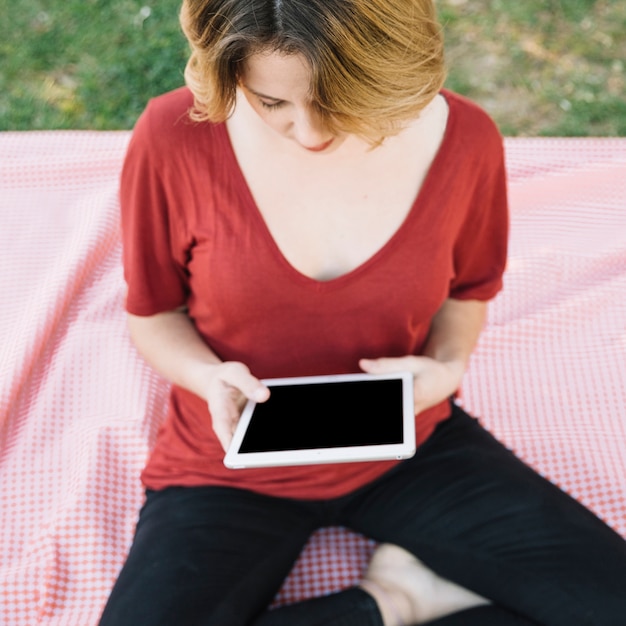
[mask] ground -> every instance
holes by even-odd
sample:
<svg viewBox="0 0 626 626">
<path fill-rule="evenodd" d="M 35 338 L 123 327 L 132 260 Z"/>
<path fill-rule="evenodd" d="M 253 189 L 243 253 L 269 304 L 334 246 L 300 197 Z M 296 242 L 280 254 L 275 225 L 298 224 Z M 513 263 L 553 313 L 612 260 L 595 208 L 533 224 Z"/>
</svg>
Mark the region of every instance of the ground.
<svg viewBox="0 0 626 626">
<path fill-rule="evenodd" d="M 505 135 L 626 136 L 626 1 L 615 0 L 435 0 L 446 36 L 449 75 L 447 86 L 478 101 L 492 115 Z M 151 96 L 181 85 L 187 49 L 177 23 L 179 0 L 50 0 L 0 0 L 0 130 L 54 129 L 58 128 L 129 129 Z"/>
</svg>

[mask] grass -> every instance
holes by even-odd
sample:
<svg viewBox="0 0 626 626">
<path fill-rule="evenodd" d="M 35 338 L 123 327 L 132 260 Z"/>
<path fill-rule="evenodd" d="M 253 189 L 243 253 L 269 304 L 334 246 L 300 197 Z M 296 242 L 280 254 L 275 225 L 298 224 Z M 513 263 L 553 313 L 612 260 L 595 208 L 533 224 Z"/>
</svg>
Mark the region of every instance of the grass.
<svg viewBox="0 0 626 626">
<path fill-rule="evenodd" d="M 54 128 L 121 129 L 130 128 L 150 97 L 183 84 L 182 75 L 187 49 L 177 23 L 178 0 L 160 0 L 151 6 L 132 0 L 0 0 L 3 18 L 0 30 L 0 129 L 49 129 Z"/>
<path fill-rule="evenodd" d="M 440 15 L 445 26 L 450 67 L 449 86 L 476 99 L 492 114 L 506 135 L 593 136 L 626 136 L 626 37 L 626 3 L 607 0 L 524 0 L 520 2 L 509 0 L 439 0 Z"/>
<path fill-rule="evenodd" d="M 505 134 L 535 136 L 626 136 L 626 1 L 597 0 L 436 0 L 445 31 L 450 71 L 447 86 L 476 100 L 492 114 Z M 0 130 L 53 129 L 130 129 L 150 97 L 181 85 L 187 49 L 177 23 L 178 0 L 0 0 Z"/>
</svg>

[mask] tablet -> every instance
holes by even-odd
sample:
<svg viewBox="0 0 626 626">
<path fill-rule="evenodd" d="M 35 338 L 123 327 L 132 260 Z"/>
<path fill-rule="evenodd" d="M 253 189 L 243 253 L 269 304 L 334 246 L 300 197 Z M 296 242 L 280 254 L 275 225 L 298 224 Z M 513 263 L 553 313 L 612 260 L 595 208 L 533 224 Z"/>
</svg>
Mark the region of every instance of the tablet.
<svg viewBox="0 0 626 626">
<path fill-rule="evenodd" d="M 226 466 L 233 469 L 244 468 L 395 459 L 407 458 L 415 454 L 415 424 L 412 374 L 403 372 L 385 375 L 356 374 L 272 379 L 262 380 L 270 389 L 270 398 L 264 403 L 247 402 L 224 460 Z"/>
</svg>

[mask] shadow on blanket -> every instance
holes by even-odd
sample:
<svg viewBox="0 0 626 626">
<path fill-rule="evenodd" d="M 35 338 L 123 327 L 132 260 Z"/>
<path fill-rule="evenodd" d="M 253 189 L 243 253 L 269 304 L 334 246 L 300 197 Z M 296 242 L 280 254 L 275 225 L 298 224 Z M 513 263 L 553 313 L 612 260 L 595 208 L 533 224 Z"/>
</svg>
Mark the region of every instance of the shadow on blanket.
<svg viewBox="0 0 626 626">
<path fill-rule="evenodd" d="M 125 326 L 117 210 L 117 180 L 129 133 L 54 132 L 0 134 L 0 253 L 2 258 L 0 320 L 0 623 L 13 626 L 95 624 L 130 543 L 142 494 L 138 476 L 164 413 L 168 387 L 143 364 L 130 345 Z M 507 139 L 512 218 L 511 251 L 504 292 L 496 299 L 464 386 L 464 405 L 529 463 L 586 504 L 626 537 L 626 253 L 626 139 Z M 357 580 L 375 544 L 338 527 L 316 533 L 276 601 L 287 602 L 348 586 Z"/>
</svg>

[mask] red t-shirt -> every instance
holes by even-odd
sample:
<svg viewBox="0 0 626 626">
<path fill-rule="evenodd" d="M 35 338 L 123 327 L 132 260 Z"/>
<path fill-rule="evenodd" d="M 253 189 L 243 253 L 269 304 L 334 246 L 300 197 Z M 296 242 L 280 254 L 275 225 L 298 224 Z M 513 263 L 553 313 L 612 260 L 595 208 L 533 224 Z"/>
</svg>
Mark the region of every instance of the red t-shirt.
<svg viewBox="0 0 626 626">
<path fill-rule="evenodd" d="M 508 219 L 502 139 L 491 119 L 475 105 L 453 93 L 444 92 L 450 110 L 444 139 L 412 208 L 399 229 L 381 249 L 356 269 L 335 279 L 321 282 L 305 276 L 287 262 L 269 233 L 239 167 L 224 124 L 194 123 L 185 115 L 193 103 L 190 92 L 183 88 L 152 100 L 137 123 L 123 168 L 121 191 L 125 275 L 128 285 L 127 310 L 134 315 L 148 316 L 185 305 L 201 336 L 222 360 L 242 361 L 260 378 L 358 372 L 359 358 L 421 354 L 432 317 L 447 298 L 488 300 L 500 290 L 506 254 Z M 340 496 L 372 480 L 394 466 L 398 461 L 232 470 L 223 465 L 224 453 L 213 432 L 206 402 L 193 394 L 174 385 L 168 413 L 141 479 L 147 487 L 158 490 L 167 486 L 228 485 L 284 497 L 325 498 Z M 444 402 L 416 416 L 417 444 L 423 443 L 438 422 L 449 417 L 449 402 Z"/>
</svg>

